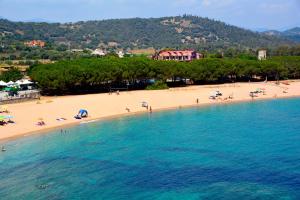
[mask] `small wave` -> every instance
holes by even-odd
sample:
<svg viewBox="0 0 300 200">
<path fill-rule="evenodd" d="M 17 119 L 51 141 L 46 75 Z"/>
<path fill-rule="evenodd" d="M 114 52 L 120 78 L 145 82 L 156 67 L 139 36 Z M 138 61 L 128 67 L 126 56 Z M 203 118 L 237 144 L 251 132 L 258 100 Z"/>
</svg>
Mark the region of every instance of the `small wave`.
<svg viewBox="0 0 300 200">
<path fill-rule="evenodd" d="M 96 120 L 92 120 L 88 121 L 83 121 L 79 123 L 81 124 L 86 124 L 98 121 Z"/>
</svg>

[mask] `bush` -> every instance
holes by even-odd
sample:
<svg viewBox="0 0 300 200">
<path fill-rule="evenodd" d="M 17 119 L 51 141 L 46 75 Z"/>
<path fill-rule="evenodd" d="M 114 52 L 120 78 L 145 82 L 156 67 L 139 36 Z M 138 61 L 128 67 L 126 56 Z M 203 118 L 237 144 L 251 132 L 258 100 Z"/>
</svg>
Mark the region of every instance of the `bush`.
<svg viewBox="0 0 300 200">
<path fill-rule="evenodd" d="M 9 69 L 10 70 L 4 72 L 1 74 L 0 75 L 0 80 L 2 80 L 6 82 L 12 81 L 16 81 L 22 79 L 23 77 L 22 73 L 16 68 L 13 68 Z"/>
<path fill-rule="evenodd" d="M 168 85 L 164 82 L 162 81 L 157 81 L 153 84 L 146 87 L 148 88 L 145 89 L 150 90 L 160 90 L 169 89 Z"/>
</svg>

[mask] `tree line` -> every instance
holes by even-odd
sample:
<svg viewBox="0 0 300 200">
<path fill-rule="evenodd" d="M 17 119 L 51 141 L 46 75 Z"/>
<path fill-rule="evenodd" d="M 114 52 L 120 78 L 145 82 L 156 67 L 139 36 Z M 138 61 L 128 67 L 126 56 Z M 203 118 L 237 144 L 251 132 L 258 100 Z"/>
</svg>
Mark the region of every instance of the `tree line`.
<svg viewBox="0 0 300 200">
<path fill-rule="evenodd" d="M 7 71 L 5 71 L 0 74 L 0 80 L 7 82 L 12 81 L 14 82 L 23 78 L 23 76 L 21 72 L 16 68 L 11 68 Z"/>
<path fill-rule="evenodd" d="M 165 83 L 171 86 L 184 85 L 187 79 L 194 84 L 203 84 L 222 83 L 240 81 L 258 81 L 268 79 L 268 80 L 291 79 L 300 78 L 300 57 L 292 56 L 277 57 L 264 61 L 260 61 L 248 59 L 210 58 L 189 62 L 161 61 L 153 60 L 141 57 L 125 58 L 121 59 L 113 57 L 95 58 L 84 58 L 73 60 L 65 60 L 50 64 L 41 64 L 30 67 L 29 74 L 32 79 L 38 83 L 44 94 L 55 95 L 60 95 L 74 93 L 86 93 L 103 91 L 107 91 L 112 88 L 137 89 L 144 89 L 151 84 L 153 80 Z"/>
</svg>

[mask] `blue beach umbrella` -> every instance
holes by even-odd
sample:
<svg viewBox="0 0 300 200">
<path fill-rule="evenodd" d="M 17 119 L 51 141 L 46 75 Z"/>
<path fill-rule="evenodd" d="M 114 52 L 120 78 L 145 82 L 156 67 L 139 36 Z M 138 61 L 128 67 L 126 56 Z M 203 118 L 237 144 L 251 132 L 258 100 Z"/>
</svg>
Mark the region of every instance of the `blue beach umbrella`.
<svg viewBox="0 0 300 200">
<path fill-rule="evenodd" d="M 9 116 L 5 116 L 5 119 L 13 119 L 14 117 L 10 115 Z"/>
</svg>

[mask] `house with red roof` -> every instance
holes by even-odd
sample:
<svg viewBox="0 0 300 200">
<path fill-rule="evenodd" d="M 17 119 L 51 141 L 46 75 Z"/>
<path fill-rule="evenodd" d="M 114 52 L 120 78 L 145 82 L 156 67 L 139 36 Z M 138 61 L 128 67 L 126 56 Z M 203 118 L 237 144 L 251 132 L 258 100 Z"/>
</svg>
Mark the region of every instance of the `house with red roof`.
<svg viewBox="0 0 300 200">
<path fill-rule="evenodd" d="M 157 54 L 153 56 L 153 59 L 158 60 L 166 60 L 183 61 L 190 61 L 199 59 L 203 58 L 203 55 L 193 50 L 164 50 L 157 53 Z"/>
<path fill-rule="evenodd" d="M 23 44 L 29 47 L 41 47 L 41 48 L 45 47 L 46 43 L 44 41 L 38 40 L 34 40 L 26 42 Z"/>
</svg>

